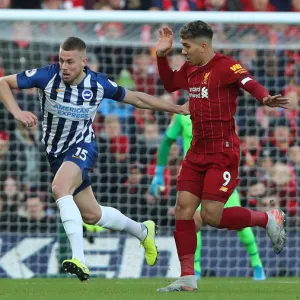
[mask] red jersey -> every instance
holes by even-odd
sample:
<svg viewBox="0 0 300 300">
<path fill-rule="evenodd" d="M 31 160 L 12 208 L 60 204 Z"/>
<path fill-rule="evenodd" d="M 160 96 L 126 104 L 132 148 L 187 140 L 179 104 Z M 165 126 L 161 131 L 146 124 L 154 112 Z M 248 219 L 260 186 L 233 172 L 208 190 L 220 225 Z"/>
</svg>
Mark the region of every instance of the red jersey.
<svg viewBox="0 0 300 300">
<path fill-rule="evenodd" d="M 261 87 L 253 78 L 238 62 L 227 56 L 217 53 L 209 62 L 203 66 L 194 66 L 187 62 L 183 65 L 179 71 L 167 70 L 164 60 L 164 58 L 158 58 L 158 67 L 161 79 L 166 90 L 170 92 L 181 88 L 189 91 L 190 111 L 193 129 L 193 139 L 191 143 L 191 149 L 200 153 L 209 153 L 233 151 L 239 151 L 239 140 L 235 130 L 235 123 L 234 116 L 237 106 L 237 98 L 240 87 L 245 88 L 247 83 L 252 81 Z M 263 91 L 259 96 L 261 99 L 269 94 L 262 86 Z"/>
</svg>

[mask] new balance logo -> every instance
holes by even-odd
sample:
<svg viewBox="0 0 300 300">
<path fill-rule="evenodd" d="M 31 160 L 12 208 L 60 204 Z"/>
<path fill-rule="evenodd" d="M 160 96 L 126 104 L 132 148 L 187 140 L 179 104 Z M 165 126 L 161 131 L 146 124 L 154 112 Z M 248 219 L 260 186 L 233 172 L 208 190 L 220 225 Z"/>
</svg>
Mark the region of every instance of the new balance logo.
<svg viewBox="0 0 300 300">
<path fill-rule="evenodd" d="M 228 190 L 228 188 L 223 186 L 219 189 L 219 190 L 223 192 L 227 192 Z"/>
</svg>

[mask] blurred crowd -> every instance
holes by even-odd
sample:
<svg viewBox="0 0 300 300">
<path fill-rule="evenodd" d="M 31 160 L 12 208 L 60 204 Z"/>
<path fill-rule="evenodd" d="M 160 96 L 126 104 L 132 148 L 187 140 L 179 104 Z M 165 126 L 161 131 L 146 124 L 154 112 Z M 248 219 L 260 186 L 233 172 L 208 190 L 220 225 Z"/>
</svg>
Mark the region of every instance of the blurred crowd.
<svg viewBox="0 0 300 300">
<path fill-rule="evenodd" d="M 283 94 L 291 99 L 291 108 L 287 110 L 264 107 L 244 91 L 240 91 L 236 116 L 236 127 L 241 141 L 240 192 L 243 206 L 264 210 L 273 206 L 280 207 L 288 214 L 288 226 L 294 228 L 300 225 L 300 114 L 299 110 L 300 88 L 300 52 L 288 47 L 257 47 L 259 38 L 263 38 L 266 45 L 279 45 L 289 37 L 300 33 L 299 27 L 285 25 L 237 27 L 233 31 L 219 24 L 213 24 L 215 40 L 227 46 L 217 50 L 236 59 L 261 83 L 273 94 Z M 118 208 L 122 212 L 139 221 L 151 218 L 167 229 L 174 225 L 174 206 L 176 199 L 176 178 L 182 158 L 182 142 L 180 138 L 172 147 L 165 175 L 166 189 L 157 199 L 149 194 L 149 186 L 154 174 L 157 150 L 172 117 L 169 113 L 138 109 L 105 98 L 101 103 L 94 124 L 100 154 L 95 168 L 91 174 L 94 190 L 100 203 Z M 0 103 L 0 231 L 55 231 L 59 221 L 55 203 L 51 195 L 51 184 L 52 178 L 41 141 L 41 124 L 30 129 L 15 121 Z M 145 92 L 158 97 L 163 101 L 183 103 L 189 98 L 183 90 L 169 94 L 164 90 L 158 76 L 154 47 L 141 43 L 137 46 L 98 44 L 88 44 L 88 65 L 92 70 L 102 72 L 125 88 Z M 198 10 L 300 11 L 300 0 L 284 1 L 252 0 L 215 0 L 173 1 L 169 0 L 153 1 L 85 1 L 81 0 L 65 1 L 55 0 L 37 1 L 0 0 L 0 7 L 30 8 L 131 9 Z M 0 40 L 0 76 L 38 67 L 58 61 L 59 43 L 36 42 L 29 23 L 15 22 L 10 40 Z M 33 111 L 41 120 L 40 106 L 36 90 L 14 90 L 16 99 L 22 109 Z M 119 39 L 126 29 L 120 23 L 104 23 L 93 26 L 96 36 Z M 179 69 L 185 60 L 178 47 L 168 56 L 172 69 Z M 157 39 L 157 28 L 144 24 L 141 28 L 141 39 L 153 40 Z M 253 44 L 255 47 L 228 47 L 227 40 L 234 38 L 240 43 Z M 47 25 L 41 24 L 42 30 L 47 30 Z M 78 23 L 79 32 L 83 25 Z"/>
<path fill-rule="evenodd" d="M 103 9 L 126 10 L 163 10 L 186 11 L 267 11 L 271 12 L 278 11 L 300 11 L 300 0 L 287 0 L 283 1 L 277 0 L 25 0 L 0 0 L 0 8 L 27 9 Z"/>
</svg>

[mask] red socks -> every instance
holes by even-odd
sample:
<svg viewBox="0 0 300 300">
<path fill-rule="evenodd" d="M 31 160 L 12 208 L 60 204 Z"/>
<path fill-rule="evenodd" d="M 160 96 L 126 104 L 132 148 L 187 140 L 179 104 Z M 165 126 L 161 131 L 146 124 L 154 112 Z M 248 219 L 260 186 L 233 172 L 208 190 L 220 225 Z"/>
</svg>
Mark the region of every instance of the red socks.
<svg viewBox="0 0 300 300">
<path fill-rule="evenodd" d="M 197 242 L 194 220 L 176 220 L 175 227 L 174 236 L 178 254 L 181 267 L 181 276 L 194 275 L 194 255 L 196 250 Z"/>
<path fill-rule="evenodd" d="M 217 228 L 226 228 L 230 230 L 237 230 L 242 229 L 248 227 L 252 227 L 257 226 L 261 227 L 266 228 L 268 217 L 267 213 L 251 210 L 241 207 L 232 207 L 230 208 L 225 208 L 223 211 L 222 218 L 220 224 Z"/>
<path fill-rule="evenodd" d="M 178 254 L 181 267 L 181 276 L 194 275 L 194 255 L 196 250 L 197 242 L 194 220 L 176 220 L 175 227 L 174 236 Z M 267 224 L 268 218 L 267 213 L 255 211 L 240 207 L 232 207 L 224 209 L 220 225 L 219 224 L 218 228 L 226 228 L 230 230 L 235 230 L 242 229 L 247 227 L 251 227 L 258 226 L 265 228 Z"/>
</svg>

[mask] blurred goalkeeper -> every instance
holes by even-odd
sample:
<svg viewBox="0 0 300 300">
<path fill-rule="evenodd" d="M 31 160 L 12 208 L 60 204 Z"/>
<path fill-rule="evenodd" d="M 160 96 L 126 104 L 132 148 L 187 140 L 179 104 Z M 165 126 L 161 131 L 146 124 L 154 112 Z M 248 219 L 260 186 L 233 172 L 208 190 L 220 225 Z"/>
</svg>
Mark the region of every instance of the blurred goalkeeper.
<svg viewBox="0 0 300 300">
<path fill-rule="evenodd" d="M 39 89 L 39 95 L 43 117 L 43 135 L 42 140 L 45 145 L 48 159 L 52 171 L 55 176 L 52 185 L 52 192 L 58 206 L 63 225 L 70 242 L 72 251 L 72 259 L 65 260 L 62 265 L 63 269 L 68 272 L 76 275 L 82 281 L 89 279 L 90 273 L 85 263 L 83 244 L 83 234 L 82 221 L 91 225 L 96 224 L 108 229 L 128 232 L 139 239 L 145 250 L 146 262 L 151 266 L 156 263 L 158 254 L 155 242 L 155 225 L 153 221 L 146 221 L 142 223 L 135 222 L 114 208 L 99 205 L 94 197 L 88 172 L 94 168 L 98 155 L 98 151 L 92 126 L 93 121 L 102 98 L 109 98 L 116 101 L 121 101 L 140 108 L 167 111 L 182 114 L 189 114 L 188 105 L 180 106 L 167 103 L 144 93 L 129 91 L 113 82 L 101 73 L 91 71 L 87 66 L 86 45 L 80 38 L 70 37 L 61 44 L 59 52 L 59 63 L 54 64 L 4 77 L 0 79 L 0 98 L 14 118 L 29 127 L 33 126 L 38 122 L 37 118 L 33 113 L 21 110 L 14 99 L 11 89 L 15 88 L 26 89 L 35 87 Z"/>
<path fill-rule="evenodd" d="M 238 185 L 238 170 L 240 158 L 240 146 L 238 137 L 235 131 L 235 123 L 234 116 L 237 105 L 236 101 L 240 87 L 247 91 L 261 103 L 273 107 L 288 108 L 289 100 L 280 95 L 270 96 L 267 90 L 262 86 L 236 61 L 229 57 L 217 53 L 213 50 L 212 43 L 213 32 L 209 25 L 201 21 L 194 21 L 184 25 L 180 32 L 182 51 L 187 60 L 179 70 L 173 71 L 168 64 L 167 54 L 172 50 L 173 38 L 173 31 L 168 27 L 163 27 L 159 32 L 160 36 L 156 47 L 158 68 L 160 77 L 165 89 L 170 92 L 182 89 L 189 91 L 189 102 L 192 125 L 192 140 L 191 145 L 182 163 L 177 180 L 177 198 L 175 210 L 175 227 L 174 236 L 181 267 L 181 277 L 167 287 L 158 289 L 159 292 L 180 291 L 190 291 L 197 290 L 197 282 L 194 275 L 194 256 L 197 243 L 195 225 L 193 218 L 196 210 L 201 203 L 201 217 L 206 224 L 220 229 L 237 230 L 257 226 L 264 228 L 272 242 L 275 253 L 278 254 L 282 251 L 286 238 L 284 227 L 285 215 L 280 209 L 274 209 L 266 213 L 247 209 L 239 206 L 223 208 L 226 202 Z"/>
<path fill-rule="evenodd" d="M 155 171 L 155 175 L 152 181 L 150 188 L 151 194 L 156 197 L 165 188 L 164 183 L 164 176 L 163 176 L 170 152 L 171 146 L 181 134 L 182 135 L 184 156 L 185 156 L 190 146 L 192 139 L 192 124 L 190 116 L 174 115 L 171 123 L 165 134 L 165 136 L 161 143 L 160 147 L 158 151 L 157 164 Z M 265 280 L 265 275 L 252 228 L 248 227 L 238 231 L 238 235 L 241 241 L 244 245 L 248 253 L 253 271 L 253 280 Z M 202 221 L 200 213 L 201 205 L 200 205 L 195 213 L 194 218 L 197 235 L 197 247 L 194 258 L 194 264 L 195 276 L 197 280 L 201 278 L 201 250 L 202 246 L 201 229 Z M 240 202 L 240 198 L 237 190 L 234 191 L 224 206 L 224 208 L 230 207 L 241 206 Z"/>
</svg>

